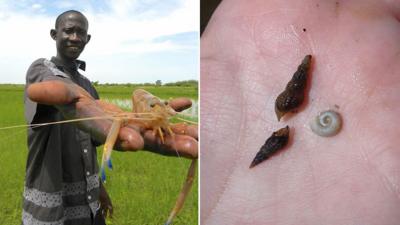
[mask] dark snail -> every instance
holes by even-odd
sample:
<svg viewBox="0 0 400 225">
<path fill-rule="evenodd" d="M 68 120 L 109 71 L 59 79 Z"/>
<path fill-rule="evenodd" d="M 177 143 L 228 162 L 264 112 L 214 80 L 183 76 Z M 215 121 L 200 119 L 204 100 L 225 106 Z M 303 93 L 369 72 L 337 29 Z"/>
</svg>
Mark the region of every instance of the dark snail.
<svg viewBox="0 0 400 225">
<path fill-rule="evenodd" d="M 292 78 L 288 83 L 285 89 L 277 98 L 275 102 L 275 111 L 279 122 L 285 114 L 289 112 L 293 112 L 303 103 L 305 94 L 306 85 L 312 57 L 311 55 L 306 55 L 302 62 L 298 67 L 297 71 L 294 74 Z"/>
<path fill-rule="evenodd" d="M 264 144 L 257 153 L 250 166 L 250 168 L 251 168 L 266 160 L 279 150 L 285 147 L 288 142 L 289 136 L 289 127 L 287 126 L 284 128 L 282 128 L 275 132 L 266 140 Z"/>
</svg>

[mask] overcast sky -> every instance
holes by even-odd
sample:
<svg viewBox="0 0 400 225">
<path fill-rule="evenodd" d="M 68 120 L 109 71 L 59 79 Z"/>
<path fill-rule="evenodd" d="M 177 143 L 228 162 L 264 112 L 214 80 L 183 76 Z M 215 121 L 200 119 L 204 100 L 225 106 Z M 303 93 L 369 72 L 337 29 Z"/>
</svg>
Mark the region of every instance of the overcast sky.
<svg viewBox="0 0 400 225">
<path fill-rule="evenodd" d="M 56 54 L 55 42 L 50 38 L 50 29 L 54 27 L 54 23 L 57 16 L 66 10 L 73 9 L 83 12 L 89 20 L 89 33 L 93 36 L 79 59 L 86 61 L 87 65 L 85 74 L 90 80 L 102 83 L 135 83 L 154 82 L 161 79 L 163 83 L 191 79 L 198 80 L 199 72 L 199 0 L 97 0 L 75 1 L 31 0 L 0 0 L 0 83 L 25 83 L 26 70 L 33 61 L 38 58 L 49 58 Z"/>
</svg>

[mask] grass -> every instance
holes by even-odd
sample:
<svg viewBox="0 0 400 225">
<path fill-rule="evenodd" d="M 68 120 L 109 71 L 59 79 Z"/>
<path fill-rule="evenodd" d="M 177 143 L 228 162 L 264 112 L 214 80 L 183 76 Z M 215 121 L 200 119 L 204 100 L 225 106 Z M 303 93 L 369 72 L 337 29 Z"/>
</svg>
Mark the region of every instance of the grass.
<svg viewBox="0 0 400 225">
<path fill-rule="evenodd" d="M 113 160 L 114 170 L 107 173 L 107 181 L 106 188 L 110 195 L 114 206 L 114 218 L 106 220 L 108 225 L 159 225 L 165 222 L 174 204 L 185 178 L 190 161 L 181 158 L 165 157 L 146 152 L 114 152 L 112 156 Z M 22 196 L 27 152 L 25 128 L 17 128 L 10 130 L 0 130 L 0 151 L 1 169 L 0 178 L 1 182 L 0 199 L 0 224 L 5 225 L 20 224 L 22 204 Z M 23 93 L 23 85 L 0 85 L 0 127 L 24 124 Z M 174 221 L 174 225 L 193 225 L 198 224 L 198 185 L 197 176 L 189 196 L 181 212 Z M 166 87 L 149 87 L 143 88 L 163 98 L 182 96 L 182 92 L 187 97 L 197 100 L 197 92 L 196 88 Z M 129 99 L 133 88 L 114 86 L 110 87 L 104 86 L 97 87 L 101 97 L 108 98 Z M 98 148 L 98 155 L 101 156 L 101 148 Z"/>
<path fill-rule="evenodd" d="M 109 97 L 109 98 L 125 96 L 126 98 L 130 98 L 131 93 L 136 89 L 144 89 L 150 92 L 154 95 L 165 99 L 177 97 L 182 97 L 182 93 L 184 93 L 184 97 L 187 97 L 193 99 L 197 99 L 198 95 L 197 94 L 197 88 L 193 87 L 187 87 L 165 86 L 139 86 L 135 85 L 131 86 L 112 86 L 100 85 L 96 87 L 96 88 L 100 95 Z"/>
</svg>

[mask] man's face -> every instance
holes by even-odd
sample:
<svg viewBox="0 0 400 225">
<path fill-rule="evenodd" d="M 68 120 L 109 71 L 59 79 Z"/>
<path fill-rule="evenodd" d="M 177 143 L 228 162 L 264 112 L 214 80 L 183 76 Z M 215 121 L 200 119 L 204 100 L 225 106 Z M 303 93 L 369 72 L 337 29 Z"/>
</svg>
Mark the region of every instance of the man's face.
<svg viewBox="0 0 400 225">
<path fill-rule="evenodd" d="M 77 59 L 90 39 L 90 35 L 87 34 L 88 26 L 87 19 L 78 14 L 71 13 L 64 16 L 60 21 L 56 30 L 52 30 L 51 33 L 52 38 L 56 41 L 57 50 L 57 54 L 63 58 L 69 60 L 73 60 Z"/>
</svg>

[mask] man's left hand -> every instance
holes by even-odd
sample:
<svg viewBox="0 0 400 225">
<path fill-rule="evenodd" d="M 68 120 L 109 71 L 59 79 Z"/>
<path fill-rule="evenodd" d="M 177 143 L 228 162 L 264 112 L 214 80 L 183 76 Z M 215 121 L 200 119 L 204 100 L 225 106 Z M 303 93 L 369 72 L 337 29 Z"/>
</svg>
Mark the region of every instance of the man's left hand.
<svg viewBox="0 0 400 225">
<path fill-rule="evenodd" d="M 110 198 L 104 186 L 102 184 L 100 187 L 100 198 L 99 196 L 100 204 L 100 211 L 104 218 L 107 218 L 108 214 L 112 219 L 113 211 L 113 206 Z"/>
</svg>

